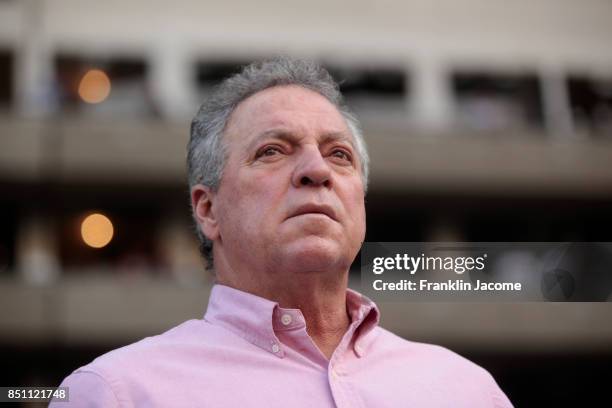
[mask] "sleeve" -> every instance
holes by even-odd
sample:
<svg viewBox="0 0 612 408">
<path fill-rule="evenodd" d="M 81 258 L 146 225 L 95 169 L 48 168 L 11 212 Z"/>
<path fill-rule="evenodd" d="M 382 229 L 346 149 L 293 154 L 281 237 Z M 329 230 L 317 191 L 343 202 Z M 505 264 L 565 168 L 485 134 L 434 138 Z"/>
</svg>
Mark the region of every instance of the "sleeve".
<svg viewBox="0 0 612 408">
<path fill-rule="evenodd" d="M 68 402 L 56 402 L 52 400 L 49 407 L 54 408 L 74 407 L 85 408 L 99 408 L 106 407 L 111 408 L 120 406 L 117 398 L 112 388 L 104 378 L 95 372 L 89 371 L 76 371 L 64 379 L 60 386 L 68 388 Z"/>
</svg>

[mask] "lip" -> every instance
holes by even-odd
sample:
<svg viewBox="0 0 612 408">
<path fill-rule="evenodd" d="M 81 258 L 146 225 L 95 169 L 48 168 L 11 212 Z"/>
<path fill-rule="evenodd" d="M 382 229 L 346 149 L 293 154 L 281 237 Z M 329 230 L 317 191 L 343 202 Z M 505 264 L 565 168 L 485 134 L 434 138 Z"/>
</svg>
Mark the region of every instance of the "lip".
<svg viewBox="0 0 612 408">
<path fill-rule="evenodd" d="M 304 205 L 299 206 L 296 210 L 292 212 L 289 218 L 307 214 L 321 214 L 326 216 L 335 221 L 337 221 L 337 219 L 333 208 L 327 205 L 322 205 L 309 203 Z"/>
</svg>

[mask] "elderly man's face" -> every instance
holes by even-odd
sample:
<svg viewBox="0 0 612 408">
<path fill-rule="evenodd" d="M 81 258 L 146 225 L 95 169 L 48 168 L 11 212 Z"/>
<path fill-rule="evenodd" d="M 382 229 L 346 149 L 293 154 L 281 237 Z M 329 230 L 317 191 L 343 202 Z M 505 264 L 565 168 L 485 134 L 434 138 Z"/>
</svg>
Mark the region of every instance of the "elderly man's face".
<svg viewBox="0 0 612 408">
<path fill-rule="evenodd" d="M 321 95 L 298 86 L 281 86 L 261 91 L 242 102 L 231 115 L 224 137 L 228 152 L 228 158 L 213 206 L 217 222 L 221 249 L 232 268 L 262 267 L 274 270 L 298 268 L 315 271 L 348 268 L 359 249 L 365 234 L 364 190 L 360 162 L 353 138 L 344 119 L 335 107 Z"/>
</svg>

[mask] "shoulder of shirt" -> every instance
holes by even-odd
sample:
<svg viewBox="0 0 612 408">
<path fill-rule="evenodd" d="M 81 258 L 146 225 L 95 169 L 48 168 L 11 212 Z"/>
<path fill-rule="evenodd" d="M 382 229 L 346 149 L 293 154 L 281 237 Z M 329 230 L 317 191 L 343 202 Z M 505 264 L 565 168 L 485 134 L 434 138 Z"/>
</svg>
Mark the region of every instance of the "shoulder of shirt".
<svg viewBox="0 0 612 408">
<path fill-rule="evenodd" d="M 164 353 L 165 351 L 176 350 L 178 344 L 188 345 L 197 342 L 205 342 L 207 336 L 198 336 L 198 332 L 208 326 L 204 320 L 200 319 L 193 319 L 184 322 L 158 335 L 147 337 L 133 343 L 110 351 L 98 357 L 88 364 L 77 369 L 72 373 L 93 373 L 107 380 L 114 377 L 121 368 L 126 367 L 133 368 L 144 365 L 151 364 L 156 356 Z"/>
<path fill-rule="evenodd" d="M 196 348 L 200 353 L 205 349 L 215 354 L 219 336 L 223 334 L 214 326 L 209 324 L 203 319 L 193 319 L 184 322 L 158 335 L 147 337 L 128 345 L 110 351 L 98 357 L 88 364 L 76 369 L 62 382 L 62 386 L 69 386 L 79 401 L 88 406 L 90 398 L 96 399 L 101 396 L 109 396 L 108 406 L 117 406 L 110 403 L 111 395 L 114 401 L 131 401 L 134 384 L 138 384 L 145 380 L 160 367 L 173 363 L 174 357 L 182 358 Z M 58 403 L 54 406 L 64 406 Z"/>
<path fill-rule="evenodd" d="M 469 378 L 473 381 L 478 383 L 487 390 L 491 398 L 494 407 L 512 407 L 511 403 L 506 396 L 501 390 L 493 377 L 487 370 L 464 357 L 442 346 L 431 344 L 411 341 L 403 338 L 379 326 L 376 327 L 376 353 L 392 353 L 394 358 L 401 354 L 405 359 L 418 358 L 425 363 L 429 365 L 435 365 L 437 364 L 447 372 L 452 371 L 457 375 L 461 375 L 464 380 Z"/>
<path fill-rule="evenodd" d="M 417 357 L 429 363 L 438 363 L 449 369 L 454 369 L 461 372 L 465 375 L 470 375 L 488 382 L 495 380 L 487 370 L 455 352 L 447 348 L 438 345 L 407 340 L 379 326 L 376 329 L 378 333 L 377 340 L 377 348 L 381 351 L 385 351 L 392 352 L 398 355 L 398 351 L 404 351 L 404 355 L 407 359 L 411 356 Z"/>
</svg>

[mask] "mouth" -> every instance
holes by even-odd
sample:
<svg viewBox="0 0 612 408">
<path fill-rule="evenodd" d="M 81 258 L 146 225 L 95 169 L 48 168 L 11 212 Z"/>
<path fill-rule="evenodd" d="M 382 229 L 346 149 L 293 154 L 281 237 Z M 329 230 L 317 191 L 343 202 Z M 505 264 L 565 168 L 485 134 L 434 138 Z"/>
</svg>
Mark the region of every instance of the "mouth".
<svg viewBox="0 0 612 408">
<path fill-rule="evenodd" d="M 289 218 L 295 217 L 303 215 L 323 215 L 337 222 L 337 219 L 335 213 L 332 207 L 325 205 L 310 204 L 306 204 L 298 207 L 291 215 Z"/>
</svg>

